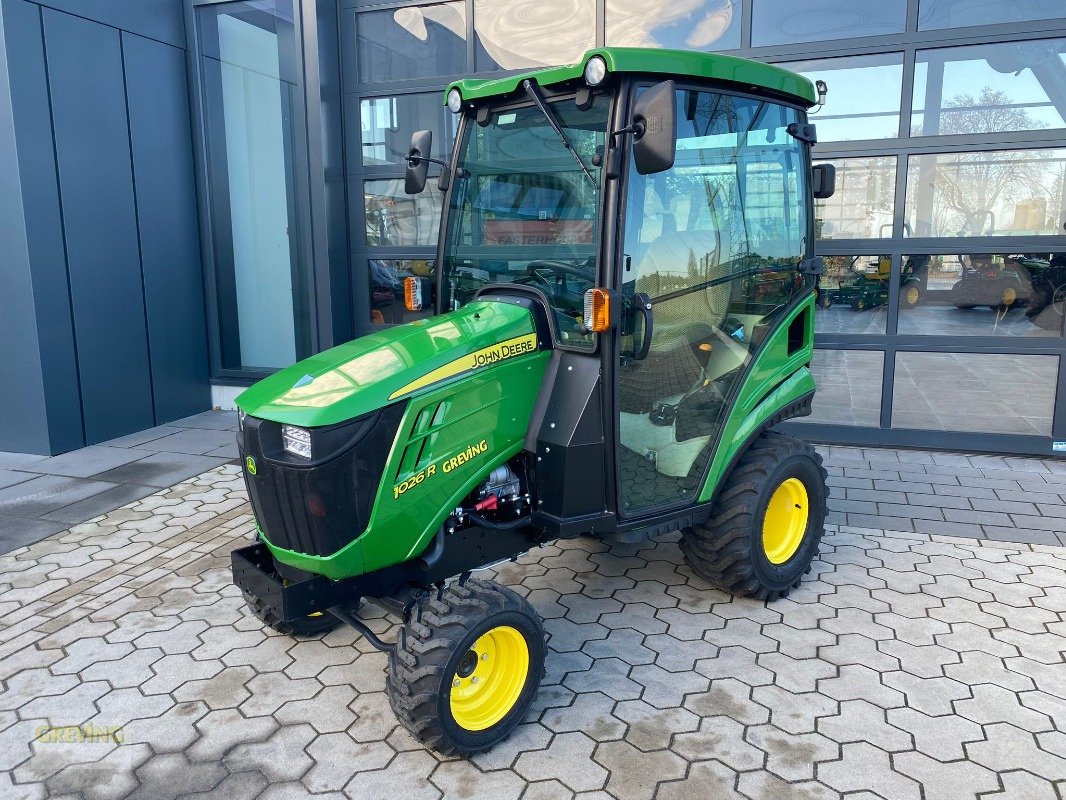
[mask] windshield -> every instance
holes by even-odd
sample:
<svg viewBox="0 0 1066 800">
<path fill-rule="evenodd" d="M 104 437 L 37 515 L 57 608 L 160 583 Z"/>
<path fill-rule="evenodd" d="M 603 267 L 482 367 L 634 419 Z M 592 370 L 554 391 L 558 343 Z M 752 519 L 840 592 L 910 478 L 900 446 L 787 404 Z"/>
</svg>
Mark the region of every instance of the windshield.
<svg viewBox="0 0 1066 800">
<path fill-rule="evenodd" d="M 478 289 L 490 283 L 520 283 L 543 290 L 552 305 L 561 344 L 591 350 L 594 335 L 581 332 L 583 292 L 595 285 L 599 234 L 600 168 L 593 165 L 593 158 L 604 143 L 610 99 L 598 94 L 588 109 L 579 109 L 573 98 L 546 102 L 592 179 L 564 144 L 543 112 L 532 105 L 494 113 L 486 126 L 468 122 L 458 153 L 458 164 L 462 169 L 451 196 L 443 260 L 443 308 L 455 309 L 470 301 Z"/>
</svg>

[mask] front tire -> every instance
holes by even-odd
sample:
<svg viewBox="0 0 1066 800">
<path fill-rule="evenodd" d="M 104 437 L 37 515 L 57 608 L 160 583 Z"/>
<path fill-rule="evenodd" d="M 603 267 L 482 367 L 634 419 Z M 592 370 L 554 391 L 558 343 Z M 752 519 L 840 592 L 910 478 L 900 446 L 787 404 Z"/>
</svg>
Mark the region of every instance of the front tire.
<svg viewBox="0 0 1066 800">
<path fill-rule="evenodd" d="M 256 595 L 246 590 L 242 589 L 243 596 L 253 614 L 269 627 L 278 632 L 286 635 L 317 636 L 332 630 L 340 624 L 339 620 L 328 612 L 317 612 L 301 619 L 286 622 L 269 610 Z"/>
<path fill-rule="evenodd" d="M 507 737 L 522 720 L 534 698 L 544 674 L 545 636 L 541 620 L 529 603 L 507 587 L 472 578 L 461 585 L 457 582 L 418 601 L 400 632 L 390 659 L 386 689 L 396 718 L 423 744 L 445 755 L 467 755 L 487 750 Z"/>
<path fill-rule="evenodd" d="M 695 573 L 727 592 L 770 601 L 786 595 L 809 570 L 823 534 L 826 509 L 826 474 L 820 455 L 807 443 L 778 433 L 763 433 L 741 458 L 724 481 L 707 521 L 686 530 L 681 538 L 681 548 L 686 562 Z"/>
</svg>

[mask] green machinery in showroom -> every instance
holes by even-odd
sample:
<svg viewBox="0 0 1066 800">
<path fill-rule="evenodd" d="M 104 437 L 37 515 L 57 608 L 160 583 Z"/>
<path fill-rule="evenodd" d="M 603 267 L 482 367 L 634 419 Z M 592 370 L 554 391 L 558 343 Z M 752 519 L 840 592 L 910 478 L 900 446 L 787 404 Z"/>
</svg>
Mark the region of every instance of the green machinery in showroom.
<svg viewBox="0 0 1066 800">
<path fill-rule="evenodd" d="M 825 309 L 835 304 L 844 304 L 856 311 L 881 307 L 887 304 L 889 295 L 889 284 L 892 272 L 890 256 L 880 256 L 875 260 L 868 261 L 859 256 L 851 258 L 851 270 L 855 277 L 848 281 L 838 280 L 836 287 L 823 280 L 818 289 L 818 304 Z M 904 259 L 900 274 L 899 285 L 900 307 L 912 308 L 918 305 L 923 297 L 921 278 L 922 271 L 927 267 L 928 257 L 908 257 Z"/>
<path fill-rule="evenodd" d="M 579 63 L 491 80 L 460 80 L 444 96 L 458 123 L 454 152 L 447 161 L 431 158 L 431 132 L 416 132 L 407 159 L 406 192 L 441 191 L 443 207 L 435 278 L 407 278 L 406 307 L 433 313 L 315 355 L 260 382 L 238 397 L 241 459 L 257 526 L 257 541 L 233 553 L 234 577 L 256 615 L 280 631 L 309 635 L 345 621 L 390 655 L 386 689 L 397 717 L 421 742 L 443 753 L 473 754 L 501 741 L 522 720 L 544 675 L 545 629 L 529 602 L 508 588 L 470 573 L 559 538 L 633 536 L 679 531 L 685 561 L 694 572 L 728 591 L 774 601 L 796 586 L 816 555 L 825 517 L 825 470 L 811 445 L 769 430 L 778 422 L 808 413 L 815 388 L 811 370 L 815 281 L 823 263 L 813 255 L 812 197 L 832 194 L 833 168 L 810 164 L 815 132 L 806 115 L 825 89 L 783 69 L 726 56 L 678 51 L 609 48 L 590 51 Z M 385 643 L 354 615 L 361 600 L 378 602 L 402 620 L 394 643 Z M 431 163 L 440 177 L 426 189 Z"/>
</svg>

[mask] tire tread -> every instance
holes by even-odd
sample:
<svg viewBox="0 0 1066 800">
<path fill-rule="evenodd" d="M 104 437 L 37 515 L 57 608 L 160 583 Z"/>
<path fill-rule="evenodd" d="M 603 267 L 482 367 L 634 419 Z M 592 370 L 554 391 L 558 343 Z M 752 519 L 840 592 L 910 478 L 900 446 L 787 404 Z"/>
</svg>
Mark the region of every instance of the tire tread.
<svg viewBox="0 0 1066 800">
<path fill-rule="evenodd" d="M 526 600 L 507 587 L 471 577 L 462 585 L 453 581 L 441 591 L 422 599 L 414 605 L 410 619 L 401 629 L 396 646 L 390 655 L 386 686 L 390 704 L 397 718 L 420 743 L 444 755 L 468 755 L 489 749 L 498 739 L 473 748 L 460 747 L 451 739 L 441 723 L 436 707 L 442 681 L 450 681 L 450 676 L 444 674 L 448 662 L 460 642 L 479 621 L 501 612 L 516 612 L 535 619 L 543 641 L 546 636 L 535 612 Z M 529 680 L 538 686 L 544 674 L 543 661 L 532 660 Z"/>
<path fill-rule="evenodd" d="M 782 590 L 766 586 L 755 569 L 750 557 L 752 532 L 758 507 L 760 490 L 778 465 L 786 459 L 798 456 L 807 457 L 815 462 L 824 482 L 827 476 L 821 457 L 809 443 L 775 432 L 765 432 L 756 439 L 734 467 L 718 494 L 709 517 L 705 521 L 685 530 L 679 543 L 686 563 L 696 573 L 724 591 L 769 601 L 785 596 L 799 581 Z M 813 531 L 815 551 L 824 531 L 823 520 L 816 520 Z"/>
</svg>

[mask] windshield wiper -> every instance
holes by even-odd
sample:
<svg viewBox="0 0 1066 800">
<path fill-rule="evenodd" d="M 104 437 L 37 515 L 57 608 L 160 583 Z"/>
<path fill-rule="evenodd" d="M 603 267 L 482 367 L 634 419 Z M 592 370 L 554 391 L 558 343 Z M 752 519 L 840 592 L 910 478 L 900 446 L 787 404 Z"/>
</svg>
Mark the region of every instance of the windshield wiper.
<svg viewBox="0 0 1066 800">
<path fill-rule="evenodd" d="M 569 150 L 588 179 L 595 185 L 596 181 L 575 149 L 559 123 L 554 113 L 544 101 L 535 84 L 529 78 L 522 81 L 523 88 L 547 120 L 567 150 Z"/>
</svg>

